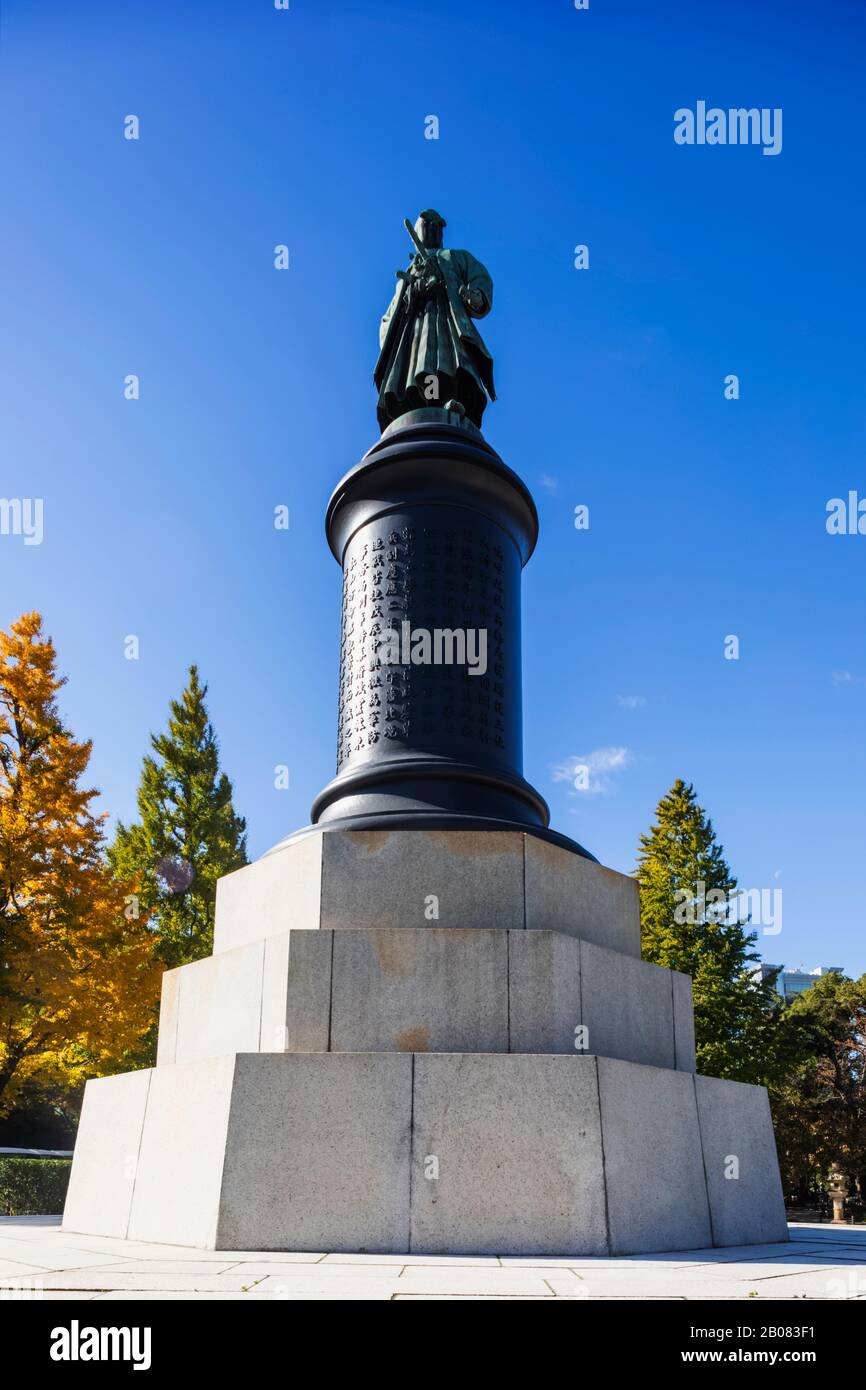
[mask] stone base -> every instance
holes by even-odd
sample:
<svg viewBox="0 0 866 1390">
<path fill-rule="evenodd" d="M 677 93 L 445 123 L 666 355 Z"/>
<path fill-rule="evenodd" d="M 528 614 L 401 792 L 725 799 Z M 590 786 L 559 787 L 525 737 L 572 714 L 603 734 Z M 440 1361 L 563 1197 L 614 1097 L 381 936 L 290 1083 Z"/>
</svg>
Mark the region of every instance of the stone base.
<svg viewBox="0 0 866 1390">
<path fill-rule="evenodd" d="M 786 1239 L 785 1218 L 767 1097 L 763 1089 L 603 1057 L 510 1054 L 377 1052 L 361 1053 L 235 1054 L 94 1081 L 87 1085 L 63 1229 L 209 1249 L 506 1254 L 622 1254 Z"/>
<path fill-rule="evenodd" d="M 609 1255 L 784 1240 L 787 1233 L 768 1102 L 763 1089 L 696 1076 L 690 979 L 641 960 L 637 886 L 634 880 L 523 832 L 334 831 L 294 839 L 218 883 L 214 956 L 164 974 L 157 1068 L 88 1083 L 64 1217 L 65 1230 L 207 1249 L 466 1254 Z"/>
<path fill-rule="evenodd" d="M 217 887 L 214 954 L 291 930 L 438 927 L 554 930 L 639 958 L 641 934 L 637 880 L 527 833 L 495 831 L 358 831 L 333 829 L 288 839 L 253 863 L 219 879 Z"/>
<path fill-rule="evenodd" d="M 426 929 L 361 928 L 343 931 L 290 930 L 164 973 L 157 1065 L 191 1061 L 233 1052 L 436 1052 L 589 1053 L 679 1070 L 695 1071 L 691 981 L 687 976 L 559 932 L 430 926 Z"/>
</svg>

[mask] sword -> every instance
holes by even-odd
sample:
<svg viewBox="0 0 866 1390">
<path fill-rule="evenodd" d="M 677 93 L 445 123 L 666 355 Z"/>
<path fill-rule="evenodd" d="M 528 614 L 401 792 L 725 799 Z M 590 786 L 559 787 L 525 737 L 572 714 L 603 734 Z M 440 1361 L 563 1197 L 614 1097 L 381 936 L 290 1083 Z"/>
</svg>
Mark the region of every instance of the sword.
<svg viewBox="0 0 866 1390">
<path fill-rule="evenodd" d="M 424 246 L 417 234 L 413 225 L 408 218 L 404 218 L 404 225 L 418 253 L 425 263 L 429 263 L 432 258 L 429 251 Z"/>
<path fill-rule="evenodd" d="M 444 278 L 437 259 L 423 244 L 417 234 L 413 225 L 408 218 L 404 218 L 404 225 L 427 272 L 433 274 L 437 283 L 437 292 L 445 283 Z M 409 272 L 398 273 L 398 278 L 406 284 L 410 281 L 411 276 Z"/>
</svg>

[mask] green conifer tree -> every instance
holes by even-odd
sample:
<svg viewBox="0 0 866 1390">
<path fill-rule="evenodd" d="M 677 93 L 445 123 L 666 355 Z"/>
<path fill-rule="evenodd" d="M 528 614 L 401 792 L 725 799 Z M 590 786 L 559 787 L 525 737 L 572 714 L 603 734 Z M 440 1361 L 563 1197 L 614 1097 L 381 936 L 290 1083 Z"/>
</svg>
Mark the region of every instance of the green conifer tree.
<svg viewBox="0 0 866 1390">
<path fill-rule="evenodd" d="M 708 817 L 697 801 L 693 786 L 679 779 L 657 805 L 657 819 L 649 833 L 641 836 L 638 873 L 641 895 L 642 954 L 646 960 L 690 975 L 693 981 L 697 1064 L 699 1073 L 754 1083 L 767 1083 L 787 1056 L 787 1035 L 779 1025 L 782 1008 L 771 979 L 764 981 L 754 974 L 756 933 L 746 930 L 747 923 L 737 920 L 736 883 Z"/>
<path fill-rule="evenodd" d="M 208 686 L 200 684 L 196 665 L 190 666 L 189 681 L 179 701 L 171 701 L 168 732 L 150 736 L 153 754 L 144 758 L 138 796 L 139 821 L 129 826 L 119 823 L 108 857 L 114 876 L 137 881 L 141 906 L 150 913 L 150 922 L 157 932 L 157 953 L 169 969 L 209 954 L 212 950 L 216 880 L 246 863 L 246 822 L 234 812 L 230 779 L 220 771 L 218 745 L 205 703 Z"/>
</svg>

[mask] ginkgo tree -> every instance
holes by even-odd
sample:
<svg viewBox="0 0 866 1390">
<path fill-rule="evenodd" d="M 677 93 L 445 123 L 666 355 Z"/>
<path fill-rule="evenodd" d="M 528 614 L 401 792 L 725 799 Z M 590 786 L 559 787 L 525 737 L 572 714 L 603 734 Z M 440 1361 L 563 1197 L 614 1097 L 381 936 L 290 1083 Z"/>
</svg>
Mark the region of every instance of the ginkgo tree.
<svg viewBox="0 0 866 1390">
<path fill-rule="evenodd" d="M 38 613 L 27 613 L 0 634 L 0 1116 L 10 1111 L 25 1086 L 75 1087 L 88 1076 L 124 1069 L 152 1029 L 160 979 L 146 915 L 128 912 L 135 884 L 118 882 L 106 868 L 103 820 L 92 808 L 98 792 L 84 783 L 92 744 L 76 740 L 60 718 L 56 696 L 66 680 L 57 674 L 55 649 Z"/>
</svg>

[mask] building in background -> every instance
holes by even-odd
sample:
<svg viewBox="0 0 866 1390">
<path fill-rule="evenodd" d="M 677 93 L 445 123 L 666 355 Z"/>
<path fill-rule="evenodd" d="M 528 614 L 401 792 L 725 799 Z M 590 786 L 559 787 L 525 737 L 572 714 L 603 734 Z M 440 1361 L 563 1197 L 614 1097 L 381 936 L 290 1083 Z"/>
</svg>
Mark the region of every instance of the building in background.
<svg viewBox="0 0 866 1390">
<path fill-rule="evenodd" d="M 755 970 L 763 980 L 778 970 L 775 987 L 778 994 L 787 1001 L 806 991 L 821 977 L 834 972 L 844 974 L 843 968 L 839 966 L 817 967 L 811 971 L 802 970 L 787 970 L 777 965 L 762 962 Z"/>
</svg>

